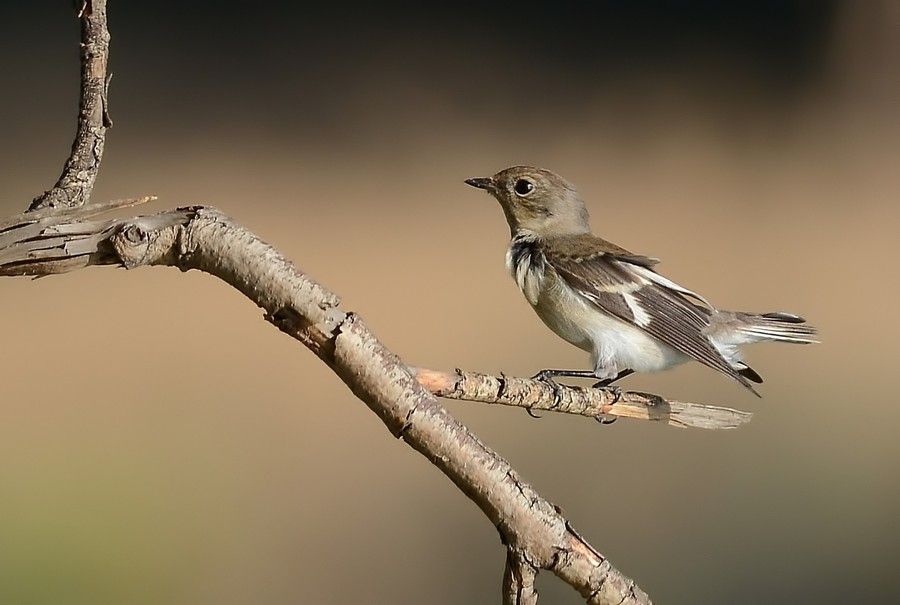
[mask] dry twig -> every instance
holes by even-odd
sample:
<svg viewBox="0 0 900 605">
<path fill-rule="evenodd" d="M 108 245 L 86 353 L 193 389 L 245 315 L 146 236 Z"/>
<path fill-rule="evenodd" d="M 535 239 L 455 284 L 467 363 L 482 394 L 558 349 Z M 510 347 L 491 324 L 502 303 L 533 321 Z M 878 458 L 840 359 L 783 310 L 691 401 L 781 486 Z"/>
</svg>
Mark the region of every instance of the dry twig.
<svg viewBox="0 0 900 605">
<path fill-rule="evenodd" d="M 29 209 L 36 210 L 43 208 L 76 207 L 85 204 L 90 198 L 101 163 L 105 140 L 106 129 L 112 125 L 108 108 L 108 92 L 109 78 L 107 71 L 109 40 L 106 13 L 106 0 L 83 0 L 79 3 L 77 15 L 81 23 L 81 86 L 76 134 L 70 155 L 55 186 L 33 200 Z"/>
<path fill-rule="evenodd" d="M 506 376 L 495 376 L 459 370 L 451 373 L 419 368 L 413 368 L 419 383 L 436 395 L 446 398 L 518 407 L 533 410 L 551 411 L 600 418 L 607 416 L 665 422 L 672 426 L 711 429 L 734 429 L 752 419 L 751 413 L 728 408 L 669 400 L 652 394 L 606 388 L 584 388 L 559 384 L 555 386 L 539 380 Z"/>
</svg>

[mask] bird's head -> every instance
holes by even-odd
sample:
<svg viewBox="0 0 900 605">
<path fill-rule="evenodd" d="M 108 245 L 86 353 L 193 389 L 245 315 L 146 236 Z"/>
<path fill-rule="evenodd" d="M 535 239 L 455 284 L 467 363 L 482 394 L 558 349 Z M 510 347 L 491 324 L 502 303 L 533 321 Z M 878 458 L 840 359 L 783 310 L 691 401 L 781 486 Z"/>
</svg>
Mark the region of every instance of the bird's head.
<svg viewBox="0 0 900 605">
<path fill-rule="evenodd" d="M 469 185 L 486 191 L 499 201 L 509 224 L 513 236 L 522 231 L 531 232 L 541 238 L 589 233 L 588 214 L 583 202 L 574 187 L 567 181 L 551 171 L 528 166 L 514 166 L 501 171 L 490 177 L 469 178 L 465 182 Z"/>
</svg>

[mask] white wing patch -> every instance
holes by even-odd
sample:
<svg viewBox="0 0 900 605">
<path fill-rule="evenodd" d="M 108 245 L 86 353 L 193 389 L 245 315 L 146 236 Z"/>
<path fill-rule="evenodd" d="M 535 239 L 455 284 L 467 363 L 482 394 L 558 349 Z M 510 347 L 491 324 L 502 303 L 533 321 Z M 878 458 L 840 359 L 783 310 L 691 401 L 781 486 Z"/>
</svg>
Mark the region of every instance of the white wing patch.
<svg viewBox="0 0 900 605">
<path fill-rule="evenodd" d="M 716 309 L 710 302 L 700 295 L 675 283 L 661 275 L 647 268 L 637 265 L 629 265 L 629 269 L 634 272 L 638 276 L 669 289 L 691 297 L 701 302 L 715 312 Z"/>
<path fill-rule="evenodd" d="M 630 293 L 623 293 L 622 296 L 626 304 L 632 313 L 635 322 L 638 326 L 643 327 L 647 326 L 650 323 L 651 319 L 650 315 L 642 308 L 636 298 Z"/>
<path fill-rule="evenodd" d="M 648 282 L 644 281 L 643 283 L 638 281 L 634 282 L 620 283 L 615 284 L 601 285 L 595 285 L 595 289 L 599 292 L 610 293 L 627 294 L 635 291 L 643 287 Z"/>
</svg>

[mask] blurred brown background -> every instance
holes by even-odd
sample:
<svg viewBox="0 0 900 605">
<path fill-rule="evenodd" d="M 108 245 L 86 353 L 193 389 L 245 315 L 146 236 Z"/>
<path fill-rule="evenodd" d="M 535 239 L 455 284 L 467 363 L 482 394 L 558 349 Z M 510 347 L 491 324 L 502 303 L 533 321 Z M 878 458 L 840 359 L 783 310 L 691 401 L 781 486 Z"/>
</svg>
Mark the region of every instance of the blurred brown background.
<svg viewBox="0 0 900 605">
<path fill-rule="evenodd" d="M 515 163 L 532 163 L 556 170 L 581 186 L 597 232 L 635 251 L 664 258 L 663 272 L 727 308 L 800 311 L 821 328 L 824 344 L 812 347 L 762 346 L 750 351 L 750 362 L 766 378 L 761 401 L 709 370 L 696 366 L 626 380 L 628 386 L 757 412 L 747 429 L 715 434 L 623 421 L 609 428 L 581 419 L 454 403 L 447 406 L 564 510 L 593 543 L 661 603 L 891 602 L 898 599 L 900 407 L 893 374 L 900 349 L 896 324 L 900 131 L 897 127 L 898 6 L 890 2 L 665 2 L 531 3 L 304 7 L 288 2 L 110 2 L 113 121 L 95 200 L 157 193 L 156 209 L 199 202 L 217 204 L 335 290 L 410 364 L 528 375 L 543 367 L 585 366 L 587 357 L 546 331 L 523 300 L 502 266 L 508 231 L 496 202 L 461 183 Z M 198 272 L 96 269 L 36 281 L 4 279 L 0 292 L 0 603 L 346 604 L 357 593 L 368 603 L 497 603 L 503 553 L 491 524 L 441 474 L 401 443 L 307 351 L 263 322 L 257 309 L 232 289 Z M 0 150 L 1 214 L 18 213 L 57 176 L 72 137 L 78 73 L 77 27 L 68 2 L 43 0 L 7 8 L 2 26 L 3 140 Z M 539 584 L 547 603 L 579 603 L 575 592 L 544 573 Z"/>
</svg>

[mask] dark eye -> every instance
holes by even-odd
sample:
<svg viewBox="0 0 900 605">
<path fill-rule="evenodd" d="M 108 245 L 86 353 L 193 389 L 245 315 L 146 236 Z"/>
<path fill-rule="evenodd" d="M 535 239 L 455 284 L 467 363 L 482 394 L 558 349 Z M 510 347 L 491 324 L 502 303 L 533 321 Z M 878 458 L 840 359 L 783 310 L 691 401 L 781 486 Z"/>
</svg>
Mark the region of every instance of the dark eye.
<svg viewBox="0 0 900 605">
<path fill-rule="evenodd" d="M 531 193 L 534 189 L 534 184 L 526 179 L 521 179 L 516 182 L 514 186 L 514 190 L 517 195 L 522 197 L 526 196 Z"/>
</svg>

